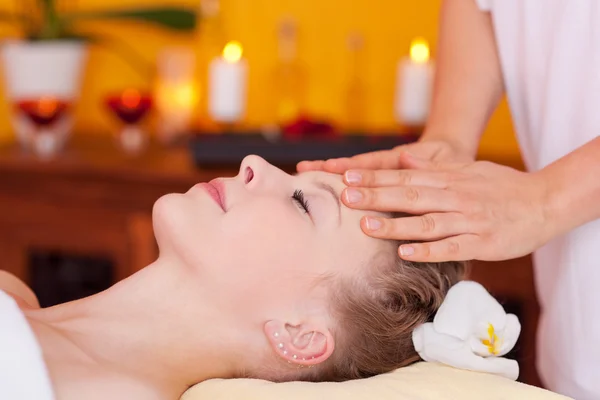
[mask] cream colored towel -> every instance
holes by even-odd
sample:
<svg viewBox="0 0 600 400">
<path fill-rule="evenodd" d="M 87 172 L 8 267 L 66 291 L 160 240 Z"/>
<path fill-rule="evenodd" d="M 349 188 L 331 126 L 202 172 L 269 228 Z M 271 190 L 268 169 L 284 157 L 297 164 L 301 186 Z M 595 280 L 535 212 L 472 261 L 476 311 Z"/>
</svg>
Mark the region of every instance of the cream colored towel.
<svg viewBox="0 0 600 400">
<path fill-rule="evenodd" d="M 240 379 L 207 381 L 191 388 L 182 396 L 181 400 L 219 400 L 223 399 L 250 400 L 289 400 L 312 399 L 341 400 L 363 400 L 367 399 L 388 400 L 516 400 L 520 399 L 533 400 L 564 400 L 569 398 L 540 389 L 522 384 L 496 375 L 467 371 L 432 363 L 422 362 L 393 372 L 362 380 L 357 380 L 340 383 L 311 383 L 303 382 L 273 383 L 260 380 Z"/>
</svg>

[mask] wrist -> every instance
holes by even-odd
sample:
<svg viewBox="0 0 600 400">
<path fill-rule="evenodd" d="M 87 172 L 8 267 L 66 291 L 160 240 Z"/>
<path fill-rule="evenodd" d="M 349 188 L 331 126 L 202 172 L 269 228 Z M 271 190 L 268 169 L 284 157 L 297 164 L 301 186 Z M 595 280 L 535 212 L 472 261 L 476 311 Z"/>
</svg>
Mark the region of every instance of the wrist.
<svg viewBox="0 0 600 400">
<path fill-rule="evenodd" d="M 469 116 L 462 113 L 452 113 L 451 110 L 442 109 L 436 113 L 432 109 L 432 114 L 428 120 L 422 135 L 422 140 L 431 141 L 445 141 L 455 149 L 463 154 L 475 159 L 483 131 L 483 127 L 479 127 L 479 125 L 472 122 Z"/>
<path fill-rule="evenodd" d="M 563 221 L 563 216 L 566 215 L 565 210 L 568 206 L 564 198 L 565 191 L 561 190 L 556 183 L 544 169 L 537 172 L 531 173 L 535 187 L 539 188 L 540 209 L 543 222 L 542 236 L 545 238 L 544 243 L 559 235 L 563 234 L 571 229 L 568 225 L 568 221 Z"/>
<path fill-rule="evenodd" d="M 474 161 L 477 154 L 478 142 L 475 140 L 466 140 L 466 135 L 462 135 L 459 133 L 452 133 L 448 130 L 444 130 L 442 131 L 429 128 L 426 128 L 419 140 L 419 142 L 444 142 L 451 148 L 454 153 L 464 156 Z"/>
<path fill-rule="evenodd" d="M 549 223 L 549 228 L 554 236 L 562 235 L 582 225 L 600 218 L 600 181 L 597 176 L 600 171 L 600 136 L 594 139 L 570 153 L 535 173 L 536 178 L 544 183 L 544 211 Z"/>
</svg>

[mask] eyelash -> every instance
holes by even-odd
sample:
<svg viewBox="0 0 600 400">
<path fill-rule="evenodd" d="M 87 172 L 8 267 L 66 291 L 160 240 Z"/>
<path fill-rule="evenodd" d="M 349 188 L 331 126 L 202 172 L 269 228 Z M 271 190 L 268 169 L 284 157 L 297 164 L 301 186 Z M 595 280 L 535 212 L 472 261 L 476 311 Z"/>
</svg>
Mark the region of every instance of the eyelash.
<svg viewBox="0 0 600 400">
<path fill-rule="evenodd" d="M 302 207 L 306 213 L 310 212 L 308 201 L 305 199 L 304 194 L 302 190 L 295 190 L 293 194 L 292 199 L 298 203 L 298 205 Z"/>
</svg>

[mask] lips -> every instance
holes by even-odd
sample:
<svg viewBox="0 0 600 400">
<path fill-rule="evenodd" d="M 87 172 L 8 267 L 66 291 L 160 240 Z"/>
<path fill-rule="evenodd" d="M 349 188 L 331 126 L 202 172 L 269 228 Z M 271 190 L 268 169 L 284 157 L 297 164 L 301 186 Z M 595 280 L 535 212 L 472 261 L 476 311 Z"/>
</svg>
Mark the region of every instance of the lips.
<svg viewBox="0 0 600 400">
<path fill-rule="evenodd" d="M 199 186 L 206 190 L 213 200 L 220 206 L 223 211 L 226 211 L 225 206 L 225 189 L 223 183 L 218 180 L 213 180 L 207 183 L 201 183 L 197 186 Z"/>
</svg>

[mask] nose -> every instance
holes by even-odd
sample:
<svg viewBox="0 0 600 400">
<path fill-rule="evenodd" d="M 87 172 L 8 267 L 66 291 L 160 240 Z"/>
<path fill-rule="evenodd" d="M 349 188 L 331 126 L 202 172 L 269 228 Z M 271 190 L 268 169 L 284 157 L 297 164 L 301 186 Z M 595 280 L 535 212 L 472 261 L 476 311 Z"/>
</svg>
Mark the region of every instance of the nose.
<svg viewBox="0 0 600 400">
<path fill-rule="evenodd" d="M 253 188 L 259 186 L 265 186 L 271 184 L 286 175 L 285 173 L 269 163 L 261 157 L 255 155 L 251 155 L 244 158 L 240 166 L 238 177 L 247 188 Z"/>
</svg>

